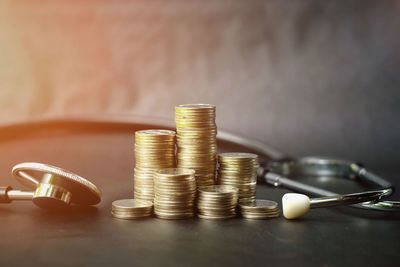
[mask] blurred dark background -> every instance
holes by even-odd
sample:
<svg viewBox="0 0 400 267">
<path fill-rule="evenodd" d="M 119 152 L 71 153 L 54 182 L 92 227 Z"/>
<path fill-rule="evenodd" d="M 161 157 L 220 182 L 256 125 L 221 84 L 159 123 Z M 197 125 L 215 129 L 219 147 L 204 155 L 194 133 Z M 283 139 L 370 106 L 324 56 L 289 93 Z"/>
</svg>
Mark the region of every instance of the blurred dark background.
<svg viewBox="0 0 400 267">
<path fill-rule="evenodd" d="M 226 1 L 185 1 L 181 0 L 161 1 L 5 1 L 0 4 L 0 119 L 4 124 L 44 117 L 114 114 L 123 116 L 142 115 L 173 119 L 173 106 L 179 103 L 200 102 L 216 104 L 218 109 L 218 124 L 220 128 L 263 141 L 291 155 L 322 155 L 347 158 L 382 168 L 397 167 L 400 157 L 400 94 L 399 89 L 400 1 Z"/>
</svg>

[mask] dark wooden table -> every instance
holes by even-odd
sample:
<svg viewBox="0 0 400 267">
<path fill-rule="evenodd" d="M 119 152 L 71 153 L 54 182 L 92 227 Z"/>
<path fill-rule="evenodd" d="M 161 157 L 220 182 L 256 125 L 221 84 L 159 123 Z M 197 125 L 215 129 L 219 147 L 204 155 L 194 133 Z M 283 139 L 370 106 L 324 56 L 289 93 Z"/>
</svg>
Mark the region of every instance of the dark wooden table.
<svg viewBox="0 0 400 267">
<path fill-rule="evenodd" d="M 289 221 L 282 218 L 270 220 L 252 221 L 238 218 L 224 221 L 211 221 L 198 219 L 171 221 L 152 218 L 134 221 L 113 219 L 110 214 L 111 202 L 117 199 L 133 197 L 134 142 L 133 135 L 135 130 L 152 126 L 108 123 L 63 123 L 49 122 L 16 125 L 0 128 L 0 170 L 1 184 L 21 188 L 10 174 L 12 166 L 20 162 L 28 161 L 43 162 L 69 169 L 94 182 L 103 192 L 103 200 L 97 207 L 83 208 L 73 208 L 67 213 L 47 212 L 38 208 L 29 202 L 16 202 L 0 205 L 0 266 L 115 266 L 119 265 L 164 266 L 266 266 L 282 265 L 303 266 L 400 266 L 400 224 L 398 215 L 366 212 L 347 208 L 320 209 L 313 211 L 301 220 Z M 280 202 L 281 196 L 287 191 L 259 185 L 257 191 L 258 196 Z M 344 182 L 338 182 L 332 185 L 350 191 L 355 189 Z M 224 143 L 218 147 L 223 151 L 238 150 L 231 145 Z M 394 176 L 394 170 L 382 169 L 380 174 Z"/>
</svg>

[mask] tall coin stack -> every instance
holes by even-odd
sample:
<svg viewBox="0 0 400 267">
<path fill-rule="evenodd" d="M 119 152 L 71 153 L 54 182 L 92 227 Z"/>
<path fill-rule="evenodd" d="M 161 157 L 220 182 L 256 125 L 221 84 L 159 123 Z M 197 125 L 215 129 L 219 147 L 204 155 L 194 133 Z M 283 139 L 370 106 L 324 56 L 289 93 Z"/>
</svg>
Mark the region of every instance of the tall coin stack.
<svg viewBox="0 0 400 267">
<path fill-rule="evenodd" d="M 215 106 L 207 104 L 188 104 L 184 105 L 180 105 L 175 108 L 175 118 L 177 133 L 177 147 L 178 145 L 177 162 L 179 168 L 187 168 L 195 170 L 197 186 L 207 186 L 215 184 L 216 161 L 217 151 L 216 134 L 217 136 L 217 127 L 215 122 L 216 110 Z"/>
<path fill-rule="evenodd" d="M 155 190 L 154 207 L 154 211 L 157 217 L 164 219 L 182 219 L 189 218 L 194 216 L 196 189 L 195 173 L 193 169 L 171 168 L 169 169 L 163 169 L 158 171 L 155 176 L 154 185 Z"/>
<path fill-rule="evenodd" d="M 210 186 L 202 187 L 198 189 L 198 198 L 197 202 L 198 214 L 197 214 L 199 218 L 208 219 L 226 219 L 236 217 L 236 208 L 238 201 L 238 190 L 235 186 L 221 185 L 216 185 L 214 186 Z"/>
<path fill-rule="evenodd" d="M 258 160 L 258 156 L 256 154 L 246 153 L 222 153 L 218 155 L 218 183 L 222 185 L 229 185 L 236 186 L 239 190 L 239 203 L 252 203 L 255 201 L 256 191 L 257 174 L 257 170 L 259 166 Z"/>
<path fill-rule="evenodd" d="M 135 199 L 153 201 L 154 197 L 154 176 L 156 171 L 163 168 L 171 168 L 175 167 L 175 132 L 167 130 L 143 130 L 135 132 L 135 157 L 136 165 L 134 171 L 134 195 Z"/>
</svg>

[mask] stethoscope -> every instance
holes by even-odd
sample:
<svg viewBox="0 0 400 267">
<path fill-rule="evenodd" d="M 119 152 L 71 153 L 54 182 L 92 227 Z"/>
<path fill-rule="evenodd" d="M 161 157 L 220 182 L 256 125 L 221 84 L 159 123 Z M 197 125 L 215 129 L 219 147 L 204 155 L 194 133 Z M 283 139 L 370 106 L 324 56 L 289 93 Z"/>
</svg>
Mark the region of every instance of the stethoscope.
<svg viewBox="0 0 400 267">
<path fill-rule="evenodd" d="M 276 187 L 283 187 L 303 194 L 288 193 L 282 199 L 284 216 L 289 219 L 300 217 L 313 208 L 344 205 L 371 210 L 388 211 L 400 211 L 400 202 L 383 200 L 394 192 L 394 187 L 386 180 L 368 171 L 365 167 L 353 162 L 315 157 L 310 157 L 292 160 L 284 160 L 284 155 L 277 150 L 261 142 L 249 139 L 219 130 L 217 139 L 221 142 L 225 142 L 258 154 L 268 159 L 267 164 L 262 164 L 258 172 L 259 180 Z M 12 172 L 15 178 L 23 184 L 29 187 L 32 191 L 24 191 L 14 190 L 10 187 L 0 187 L 0 203 L 8 203 L 14 200 L 32 200 L 37 206 L 47 209 L 56 209 L 60 207 L 66 207 L 71 204 L 78 205 L 94 205 L 100 202 L 101 198 L 100 190 L 90 181 L 78 175 L 55 166 L 39 163 L 22 163 L 15 166 Z M 101 117 L 55 119 L 33 122 L 28 124 L 58 124 L 69 125 L 73 127 L 85 125 L 85 127 L 110 125 L 123 127 L 148 129 L 153 128 L 173 129 L 172 124 L 168 121 L 157 119 L 150 119 L 146 117 Z M 346 178 L 356 181 L 368 181 L 377 185 L 379 189 L 342 195 L 288 178 L 297 174 L 307 175 L 317 177 L 329 176 Z M 319 196 L 319 198 L 309 198 L 308 195 Z"/>
<path fill-rule="evenodd" d="M 0 187 L 0 203 L 10 203 L 15 200 L 26 200 L 31 201 L 36 205 L 41 208 L 49 210 L 62 210 L 70 205 L 81 205 L 85 206 L 98 204 L 101 199 L 101 192 L 92 182 L 78 175 L 64 169 L 54 166 L 46 164 L 33 162 L 28 162 L 15 165 L 12 170 L 13 176 L 23 185 L 31 189 L 28 191 L 15 190 L 9 186 Z"/>
<path fill-rule="evenodd" d="M 360 164 L 353 162 L 342 160 L 319 157 L 307 157 L 299 159 L 291 160 L 271 161 L 265 166 L 260 168 L 258 178 L 270 185 L 277 187 L 283 187 L 303 194 L 288 193 L 282 197 L 282 207 L 284 215 L 287 219 L 294 219 L 303 216 L 312 208 L 328 207 L 332 206 L 349 205 L 356 208 L 381 211 L 400 211 L 400 201 L 389 201 L 383 200 L 394 192 L 394 186 L 384 179 L 369 171 Z M 368 182 L 376 185 L 378 189 L 367 191 L 341 195 L 327 190 L 306 184 L 289 178 L 297 175 L 311 177 L 338 177 L 363 182 Z M 308 195 L 319 196 L 319 198 L 309 198 Z"/>
</svg>

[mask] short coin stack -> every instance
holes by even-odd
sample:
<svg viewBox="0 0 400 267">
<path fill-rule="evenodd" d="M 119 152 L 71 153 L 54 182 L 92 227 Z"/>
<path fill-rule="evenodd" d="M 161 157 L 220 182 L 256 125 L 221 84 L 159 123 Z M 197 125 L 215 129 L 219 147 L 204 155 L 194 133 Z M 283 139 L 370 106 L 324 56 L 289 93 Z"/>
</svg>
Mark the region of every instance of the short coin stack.
<svg viewBox="0 0 400 267">
<path fill-rule="evenodd" d="M 222 185 L 229 185 L 236 186 L 239 190 L 239 203 L 250 203 L 254 202 L 256 193 L 257 171 L 259 166 L 258 161 L 258 157 L 256 154 L 246 153 L 222 153 L 218 155 L 218 183 Z"/>
<path fill-rule="evenodd" d="M 154 210 L 157 217 L 164 219 L 183 219 L 193 217 L 194 215 L 196 188 L 195 173 L 193 169 L 171 168 L 169 169 L 162 169 L 156 173 L 154 181 L 155 196 L 154 201 Z"/>
<path fill-rule="evenodd" d="M 250 204 L 241 204 L 239 205 L 241 216 L 247 219 L 265 219 L 279 217 L 279 210 L 277 202 L 272 201 L 268 200 L 260 200 L 256 199 L 254 203 Z"/>
<path fill-rule="evenodd" d="M 216 137 L 217 133 L 217 127 L 215 121 L 216 110 L 215 106 L 207 104 L 189 104 L 185 105 L 180 105 L 175 108 L 175 118 L 177 133 L 177 148 L 178 146 L 177 161 L 178 167 L 194 169 L 196 173 L 196 178 L 197 186 L 206 186 L 215 184 L 216 161 L 217 149 Z"/>
<path fill-rule="evenodd" d="M 135 132 L 135 156 L 136 164 L 134 172 L 134 195 L 136 199 L 153 201 L 154 195 L 154 176 L 156 171 L 163 168 L 171 168 L 175 167 L 175 132 L 167 130 L 143 130 Z"/>
<path fill-rule="evenodd" d="M 147 201 L 134 199 L 123 199 L 121 200 L 117 200 L 112 203 L 112 209 L 111 213 L 113 217 L 123 219 L 136 219 L 146 217 L 148 217 L 152 215 L 152 211 L 153 205 L 151 201 Z"/>
<path fill-rule="evenodd" d="M 236 208 L 238 200 L 238 188 L 231 186 L 219 185 L 210 186 L 202 187 L 198 189 L 198 200 L 197 204 L 198 212 L 198 217 L 204 219 L 227 219 L 231 218 L 236 217 Z"/>
</svg>

